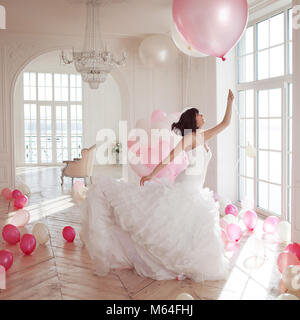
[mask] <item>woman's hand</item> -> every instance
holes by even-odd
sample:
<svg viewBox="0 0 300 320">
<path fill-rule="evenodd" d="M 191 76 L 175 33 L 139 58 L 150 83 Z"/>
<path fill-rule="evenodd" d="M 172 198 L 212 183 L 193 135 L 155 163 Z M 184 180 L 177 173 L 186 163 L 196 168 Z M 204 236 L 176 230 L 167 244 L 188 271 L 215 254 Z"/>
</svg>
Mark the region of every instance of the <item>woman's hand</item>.
<svg viewBox="0 0 300 320">
<path fill-rule="evenodd" d="M 228 95 L 228 101 L 227 99 L 228 103 L 232 103 L 234 99 L 234 96 L 231 90 L 229 90 Z"/>
<path fill-rule="evenodd" d="M 140 182 L 140 186 L 144 186 L 144 183 L 151 180 L 152 178 L 152 176 L 150 175 L 146 176 L 145 176 L 141 178 Z"/>
</svg>

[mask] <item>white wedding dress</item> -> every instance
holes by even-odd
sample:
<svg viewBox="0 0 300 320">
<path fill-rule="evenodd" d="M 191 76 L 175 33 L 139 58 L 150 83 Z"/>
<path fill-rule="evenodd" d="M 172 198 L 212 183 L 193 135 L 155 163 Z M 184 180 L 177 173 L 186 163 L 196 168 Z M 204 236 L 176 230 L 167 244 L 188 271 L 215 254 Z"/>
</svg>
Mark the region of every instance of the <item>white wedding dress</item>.
<svg viewBox="0 0 300 320">
<path fill-rule="evenodd" d="M 80 205 L 83 218 L 81 236 L 96 267 L 97 274 L 105 276 L 111 268 L 134 268 L 139 275 L 158 280 L 174 279 L 178 276 L 186 277 L 198 282 L 206 280 L 217 280 L 226 278 L 229 270 L 229 266 L 225 255 L 219 222 L 219 205 L 214 201 L 213 192 L 207 188 L 203 188 L 207 167 L 212 155 L 210 149 L 206 150 L 202 144 L 187 153 L 189 164 L 188 168 L 178 176 L 174 184 L 163 181 L 153 181 L 146 183 L 144 187 L 103 176 L 98 178 L 99 182 L 88 190 L 86 200 Z"/>
</svg>

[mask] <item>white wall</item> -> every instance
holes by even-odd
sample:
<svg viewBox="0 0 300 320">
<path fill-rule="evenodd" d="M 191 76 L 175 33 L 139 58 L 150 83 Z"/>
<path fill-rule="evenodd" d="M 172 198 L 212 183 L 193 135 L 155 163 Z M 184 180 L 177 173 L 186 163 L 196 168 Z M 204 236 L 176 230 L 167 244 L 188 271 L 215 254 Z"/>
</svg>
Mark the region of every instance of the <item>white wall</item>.
<svg viewBox="0 0 300 320">
<path fill-rule="evenodd" d="M 217 165 L 218 181 L 217 190 L 220 195 L 230 199 L 233 202 L 237 201 L 237 182 L 238 168 L 237 163 L 238 159 L 237 146 L 238 141 L 237 136 L 238 116 L 237 111 L 237 96 L 235 90 L 236 85 L 235 50 L 232 50 L 226 57 L 226 61 L 224 62 L 220 60 L 217 61 L 217 116 L 218 122 L 222 121 L 224 116 L 227 104 L 227 98 L 228 90 L 231 88 L 235 96 L 233 107 L 231 122 L 230 126 L 223 131 L 218 137 L 218 160 Z"/>
</svg>

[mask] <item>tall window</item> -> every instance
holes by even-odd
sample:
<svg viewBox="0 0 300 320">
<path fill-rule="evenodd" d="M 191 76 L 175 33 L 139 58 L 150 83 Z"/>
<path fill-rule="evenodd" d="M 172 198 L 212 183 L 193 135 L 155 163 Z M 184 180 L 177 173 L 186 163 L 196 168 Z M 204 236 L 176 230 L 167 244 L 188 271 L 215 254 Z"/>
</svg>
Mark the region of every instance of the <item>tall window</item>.
<svg viewBox="0 0 300 320">
<path fill-rule="evenodd" d="M 291 127 L 292 111 L 292 66 L 291 57 L 292 44 L 291 9 L 286 9 L 262 20 L 254 22 L 247 29 L 237 48 L 238 78 L 237 88 L 238 92 L 239 126 L 239 141 L 238 152 L 239 156 L 238 189 L 239 202 L 247 198 L 254 201 L 256 211 L 266 215 L 273 214 L 289 219 L 290 215 L 291 179 L 291 145 L 292 131 Z M 256 158 L 249 157 L 246 152 L 249 145 L 258 149 Z"/>
<path fill-rule="evenodd" d="M 55 164 L 60 163 L 64 160 L 81 156 L 83 128 L 82 123 L 83 119 L 82 114 L 82 81 L 80 75 L 70 74 L 61 74 L 26 72 L 23 75 L 24 101 L 24 134 L 25 164 Z"/>
</svg>

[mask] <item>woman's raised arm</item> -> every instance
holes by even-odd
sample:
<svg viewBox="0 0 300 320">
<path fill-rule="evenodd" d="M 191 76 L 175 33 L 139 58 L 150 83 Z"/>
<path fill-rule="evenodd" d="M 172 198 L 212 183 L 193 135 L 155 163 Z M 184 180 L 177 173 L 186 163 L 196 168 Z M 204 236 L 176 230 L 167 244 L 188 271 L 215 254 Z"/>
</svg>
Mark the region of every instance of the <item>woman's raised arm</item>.
<svg viewBox="0 0 300 320">
<path fill-rule="evenodd" d="M 231 120 L 232 112 L 232 106 L 234 98 L 234 96 L 231 90 L 229 90 L 227 101 L 227 107 L 226 112 L 223 119 L 219 124 L 212 128 L 204 131 L 204 140 L 206 141 L 210 139 L 218 134 L 222 131 L 227 127 L 229 126 Z"/>
</svg>

